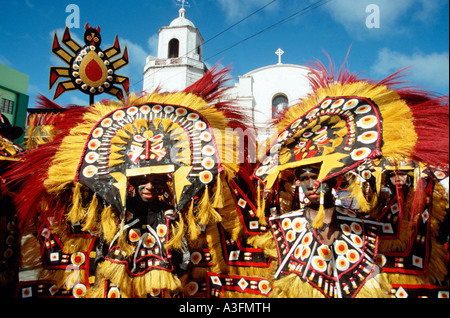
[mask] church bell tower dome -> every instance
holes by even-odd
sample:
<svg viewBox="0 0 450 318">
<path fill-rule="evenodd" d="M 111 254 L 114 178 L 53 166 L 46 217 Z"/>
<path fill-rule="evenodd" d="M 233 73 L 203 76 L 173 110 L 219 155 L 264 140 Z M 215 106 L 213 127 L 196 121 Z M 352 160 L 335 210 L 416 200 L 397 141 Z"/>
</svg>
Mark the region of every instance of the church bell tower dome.
<svg viewBox="0 0 450 318">
<path fill-rule="evenodd" d="M 207 69 L 202 58 L 202 48 L 204 41 L 199 31 L 191 21 L 186 18 L 186 11 L 183 6 L 178 12 L 179 16 L 173 20 L 168 26 L 160 28 L 158 32 L 158 49 L 157 56 L 148 56 L 146 62 L 144 69 L 144 81 L 143 90 L 151 93 L 158 87 L 162 92 L 167 91 L 177 91 L 182 90 L 194 83 L 204 75 Z"/>
<path fill-rule="evenodd" d="M 189 19 L 185 18 L 186 11 L 184 8 L 180 8 L 179 12 L 179 16 L 170 23 L 169 27 L 178 27 L 187 26 L 195 28 L 195 26 Z"/>
</svg>

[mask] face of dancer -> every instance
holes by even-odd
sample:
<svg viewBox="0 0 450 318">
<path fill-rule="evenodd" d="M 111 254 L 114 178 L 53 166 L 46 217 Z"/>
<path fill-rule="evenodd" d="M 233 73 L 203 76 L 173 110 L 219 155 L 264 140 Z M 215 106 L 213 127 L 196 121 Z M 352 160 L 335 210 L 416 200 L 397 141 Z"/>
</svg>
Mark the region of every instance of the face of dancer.
<svg viewBox="0 0 450 318">
<path fill-rule="evenodd" d="M 158 199 L 158 196 L 163 186 L 163 180 L 162 176 L 158 175 L 149 175 L 147 176 L 143 176 L 138 179 L 136 184 L 137 186 L 137 191 L 141 198 L 145 202 L 152 202 Z"/>
<path fill-rule="evenodd" d="M 406 184 L 406 182 L 408 175 L 406 171 L 399 171 L 393 175 L 390 179 L 392 184 L 396 186 L 402 186 Z"/>
<path fill-rule="evenodd" d="M 300 175 L 298 175 L 298 180 L 305 196 L 310 200 L 310 205 L 313 207 L 317 207 L 320 203 L 320 192 L 325 193 L 325 203 L 331 203 L 331 189 L 326 182 L 321 183 L 321 185 L 317 188 L 315 188 L 315 182 L 317 181 L 319 172 L 318 169 L 310 168 L 302 168 Z"/>
</svg>

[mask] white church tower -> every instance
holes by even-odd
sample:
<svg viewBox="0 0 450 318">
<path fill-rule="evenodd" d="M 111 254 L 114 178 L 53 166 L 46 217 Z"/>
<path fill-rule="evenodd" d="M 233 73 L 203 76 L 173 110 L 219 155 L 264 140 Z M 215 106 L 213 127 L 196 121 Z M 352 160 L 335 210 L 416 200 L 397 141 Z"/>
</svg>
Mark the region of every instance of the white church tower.
<svg viewBox="0 0 450 318">
<path fill-rule="evenodd" d="M 169 92 L 182 90 L 200 79 L 205 73 L 207 69 L 202 60 L 202 46 L 204 41 L 199 31 L 190 20 L 185 17 L 186 13 L 183 0 L 183 4 L 179 12 L 179 16 L 171 22 L 169 26 L 160 28 L 157 57 L 151 56 L 147 57 L 144 71 L 143 90 L 150 93 L 159 87 L 162 92 Z"/>
</svg>

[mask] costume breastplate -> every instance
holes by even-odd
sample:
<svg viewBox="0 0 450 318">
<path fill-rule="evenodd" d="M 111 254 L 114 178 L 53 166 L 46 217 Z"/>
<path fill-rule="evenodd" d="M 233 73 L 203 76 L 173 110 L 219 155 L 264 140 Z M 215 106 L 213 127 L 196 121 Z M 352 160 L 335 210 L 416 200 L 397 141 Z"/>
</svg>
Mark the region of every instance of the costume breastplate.
<svg viewBox="0 0 450 318">
<path fill-rule="evenodd" d="M 279 263 L 275 278 L 293 273 L 297 274 L 303 282 L 307 282 L 322 292 L 326 297 L 349 298 L 354 297 L 369 278 L 379 271 L 374 261 L 377 251 L 377 234 L 381 224 L 370 219 L 360 217 L 353 211 L 337 207 L 335 212 L 337 216 L 336 219 L 340 232 L 336 240 L 330 245 L 324 244 L 320 241 L 306 219 L 303 211 L 290 213 L 269 218 L 273 235 L 276 242 Z"/>
</svg>

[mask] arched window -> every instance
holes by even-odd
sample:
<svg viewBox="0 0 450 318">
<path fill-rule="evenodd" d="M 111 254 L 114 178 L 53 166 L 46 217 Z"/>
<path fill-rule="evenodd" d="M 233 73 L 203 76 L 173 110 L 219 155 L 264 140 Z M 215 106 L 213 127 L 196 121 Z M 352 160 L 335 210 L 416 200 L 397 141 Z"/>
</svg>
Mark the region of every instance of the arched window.
<svg viewBox="0 0 450 318">
<path fill-rule="evenodd" d="M 283 94 L 277 94 L 273 97 L 272 102 L 272 116 L 275 116 L 281 113 L 285 109 L 288 107 L 288 98 Z"/>
<path fill-rule="evenodd" d="M 175 58 L 179 57 L 179 40 L 175 38 L 169 41 L 169 51 L 168 58 Z"/>
</svg>

